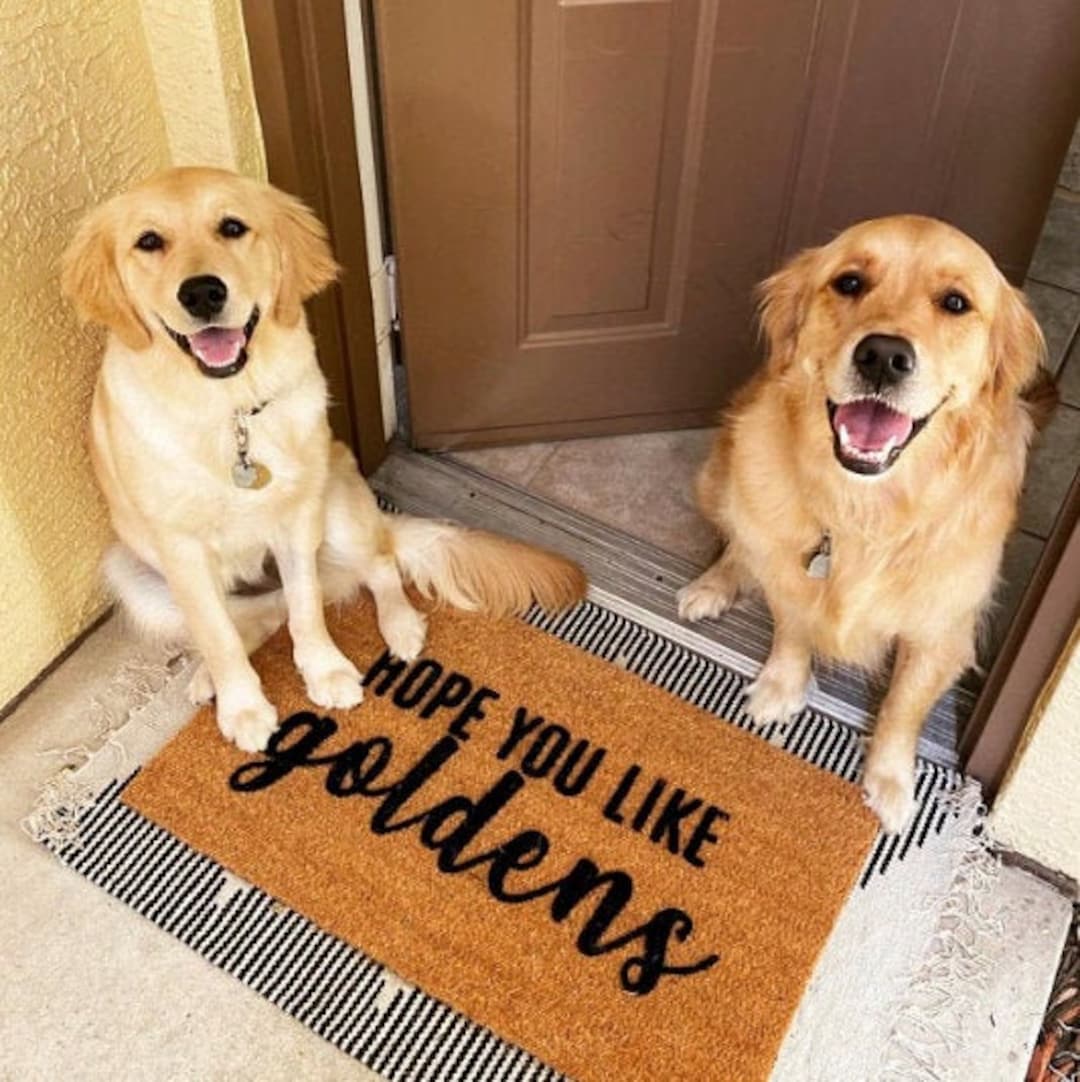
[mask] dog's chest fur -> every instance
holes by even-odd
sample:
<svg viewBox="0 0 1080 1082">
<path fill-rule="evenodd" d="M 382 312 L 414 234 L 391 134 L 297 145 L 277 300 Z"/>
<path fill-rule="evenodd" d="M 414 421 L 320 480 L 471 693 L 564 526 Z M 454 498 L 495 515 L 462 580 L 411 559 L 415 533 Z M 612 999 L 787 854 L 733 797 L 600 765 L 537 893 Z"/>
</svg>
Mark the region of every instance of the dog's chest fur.
<svg viewBox="0 0 1080 1082">
<path fill-rule="evenodd" d="M 204 377 L 194 385 L 189 379 L 165 396 L 157 374 L 147 378 L 124 357 L 111 366 L 107 357 L 95 397 L 93 440 L 97 468 L 111 473 L 120 485 L 104 486 L 111 494 L 113 517 L 119 535 L 146 558 L 153 555 L 134 540 L 164 529 L 196 535 L 217 555 L 226 578 L 248 578 L 257 573 L 268 546 L 285 534 L 294 516 L 322 512 L 330 435 L 326 414 L 326 384 L 312 356 L 262 368 L 221 383 Z M 245 411 L 250 458 L 268 469 L 271 481 L 259 490 L 236 486 L 231 473 L 239 455 L 234 417 L 238 409 Z"/>
<path fill-rule="evenodd" d="M 831 461 L 803 472 L 786 456 L 762 456 L 762 431 L 777 437 L 771 446 L 779 446 L 780 424 L 767 416 L 751 425 L 735 425 L 730 446 L 731 468 L 724 471 L 722 527 L 737 547 L 739 561 L 763 588 L 772 610 L 804 629 L 818 654 L 872 667 L 882 661 L 895 637 L 930 638 L 969 624 L 972 631 L 991 594 L 1013 501 L 998 492 L 1000 471 L 987 470 L 964 483 L 979 491 L 953 492 L 956 485 L 945 471 L 910 494 L 884 482 L 837 484 L 828 479 Z M 827 533 L 831 550 L 827 576 L 816 579 L 807 567 Z"/>
</svg>

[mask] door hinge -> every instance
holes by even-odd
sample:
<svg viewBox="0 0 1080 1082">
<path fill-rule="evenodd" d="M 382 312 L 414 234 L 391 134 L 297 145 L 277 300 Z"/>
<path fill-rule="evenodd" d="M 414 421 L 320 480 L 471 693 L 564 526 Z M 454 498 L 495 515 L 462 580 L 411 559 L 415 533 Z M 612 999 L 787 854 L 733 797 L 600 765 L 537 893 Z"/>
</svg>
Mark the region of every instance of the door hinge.
<svg viewBox="0 0 1080 1082">
<path fill-rule="evenodd" d="M 386 280 L 388 311 L 391 329 L 395 332 L 400 332 L 400 321 L 398 295 L 397 270 L 396 255 L 389 254 L 384 257 L 383 269 Z"/>
</svg>

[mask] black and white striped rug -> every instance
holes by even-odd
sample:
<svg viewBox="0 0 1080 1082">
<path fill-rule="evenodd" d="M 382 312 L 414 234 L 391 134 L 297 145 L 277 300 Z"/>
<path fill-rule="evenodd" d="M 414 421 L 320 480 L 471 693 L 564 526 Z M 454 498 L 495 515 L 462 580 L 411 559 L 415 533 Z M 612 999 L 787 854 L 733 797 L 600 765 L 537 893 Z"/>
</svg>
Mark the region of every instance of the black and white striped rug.
<svg viewBox="0 0 1080 1082">
<path fill-rule="evenodd" d="M 529 1082 L 559 1078 L 556 1072 L 396 977 L 386 969 L 187 846 L 119 801 L 119 795 L 135 772 L 129 765 L 75 810 L 76 820 L 61 834 L 41 837 L 62 861 L 390 1081 Z M 842 969 L 860 964 L 858 930 L 879 906 L 894 913 L 900 897 L 911 911 L 952 882 L 974 821 L 959 814 L 956 796 L 964 781 L 956 772 L 922 762 L 917 785 L 918 812 L 903 835 L 879 838 L 858 884 L 818 969 L 836 968 L 837 973 L 817 972 L 788 1040 L 797 1056 L 799 1040 L 815 1026 L 815 988 L 846 980 Z M 635 673 L 715 715 L 718 723 L 755 730 L 742 708 L 746 678 L 588 600 L 567 613 L 552 618 L 536 611 L 528 619 L 537 627 Z M 759 736 L 836 775 L 855 782 L 861 767 L 861 739 L 850 727 L 809 709 L 782 731 L 771 725 L 758 730 Z M 935 919 L 928 905 L 927 916 L 910 920 L 894 934 L 897 972 L 909 970 L 924 949 Z M 889 958 L 874 959 L 878 972 L 888 971 Z M 865 1014 L 873 1014 L 873 1004 L 862 1004 Z M 782 1079 L 783 1053 L 775 1077 Z"/>
</svg>

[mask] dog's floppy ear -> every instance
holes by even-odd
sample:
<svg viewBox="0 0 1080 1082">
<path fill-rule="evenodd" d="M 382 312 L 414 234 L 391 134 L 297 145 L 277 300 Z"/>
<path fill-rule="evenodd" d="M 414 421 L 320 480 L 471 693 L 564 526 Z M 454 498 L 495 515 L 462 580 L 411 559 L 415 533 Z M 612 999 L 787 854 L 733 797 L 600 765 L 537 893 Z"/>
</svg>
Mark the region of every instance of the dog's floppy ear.
<svg viewBox="0 0 1080 1082">
<path fill-rule="evenodd" d="M 273 224 L 272 228 L 277 240 L 281 263 L 281 278 L 274 309 L 274 318 L 285 326 L 292 326 L 300 319 L 303 301 L 319 292 L 336 279 L 340 269 L 329 246 L 326 229 L 313 212 L 297 199 L 276 189 L 270 189 Z"/>
<path fill-rule="evenodd" d="M 81 320 L 102 325 L 114 332 L 132 350 L 143 350 L 151 344 L 151 334 L 137 313 L 122 283 L 115 261 L 115 242 L 109 227 L 106 209 L 102 207 L 90 214 L 80 225 L 62 258 L 61 273 L 61 289 L 71 300 Z"/>
<path fill-rule="evenodd" d="M 1042 332 L 1023 294 L 1017 289 L 1003 282 L 1001 305 L 991 328 L 990 337 L 992 390 L 996 399 L 1015 398 L 1033 381 L 1046 358 L 1046 343 Z"/>
<path fill-rule="evenodd" d="M 794 358 L 794 348 L 798 330 L 804 317 L 811 286 L 810 271 L 817 254 L 817 249 L 807 249 L 795 256 L 778 271 L 762 282 L 757 288 L 758 310 L 760 326 L 766 340 L 768 364 L 774 371 L 784 371 Z"/>
</svg>

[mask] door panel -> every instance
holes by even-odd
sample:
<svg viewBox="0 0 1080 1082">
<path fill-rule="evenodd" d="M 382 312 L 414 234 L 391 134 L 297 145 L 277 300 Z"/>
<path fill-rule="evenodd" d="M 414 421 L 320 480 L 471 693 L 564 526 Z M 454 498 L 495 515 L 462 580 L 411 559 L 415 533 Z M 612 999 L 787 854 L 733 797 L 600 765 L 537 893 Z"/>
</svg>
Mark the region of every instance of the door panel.
<svg viewBox="0 0 1080 1082">
<path fill-rule="evenodd" d="M 680 186 L 684 181 L 687 139 L 700 138 L 700 114 L 695 131 L 687 133 L 686 113 L 694 59 L 695 27 L 686 8 L 677 9 L 669 0 L 652 2 L 534 6 L 523 45 L 531 61 L 518 72 L 528 80 L 520 132 L 525 153 L 522 233 L 524 346 L 605 340 L 628 332 L 670 330 L 672 289 L 685 279 L 685 255 L 672 267 Z"/>
<path fill-rule="evenodd" d="M 875 0 L 468 0 L 375 0 L 393 231 L 400 276 L 403 341 L 414 441 L 429 447 L 703 424 L 755 365 L 752 286 L 796 247 L 820 242 L 858 218 L 906 209 L 947 215 L 987 244 L 1015 275 L 1027 265 L 1080 99 L 1080 6 L 1072 0 Z"/>
</svg>

